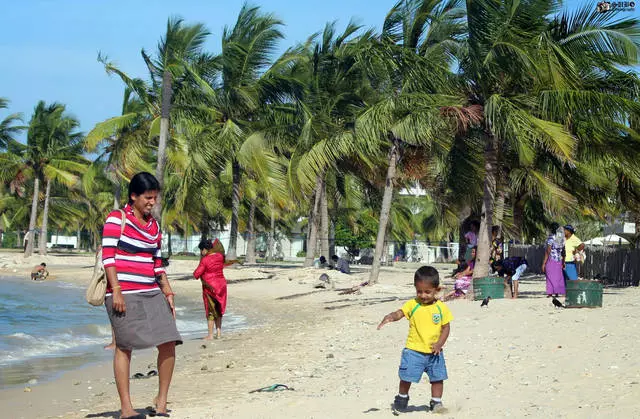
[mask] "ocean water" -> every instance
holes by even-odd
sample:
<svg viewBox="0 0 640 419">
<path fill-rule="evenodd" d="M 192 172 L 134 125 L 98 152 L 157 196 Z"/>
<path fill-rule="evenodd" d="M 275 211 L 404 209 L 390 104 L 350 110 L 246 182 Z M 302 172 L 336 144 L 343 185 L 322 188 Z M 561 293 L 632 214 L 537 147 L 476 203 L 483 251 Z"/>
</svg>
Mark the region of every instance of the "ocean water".
<svg viewBox="0 0 640 419">
<path fill-rule="evenodd" d="M 112 352 L 102 348 L 111 341 L 111 331 L 105 308 L 89 306 L 84 299 L 85 288 L 62 279 L 51 281 L 36 281 L 13 277 L 0 276 L 0 386 L 5 387 L 26 383 L 34 379 L 40 382 L 55 377 L 58 373 L 100 361 L 106 361 L 112 359 Z M 201 301 L 179 301 L 176 308 L 176 321 L 178 329 L 184 340 L 194 339 L 206 335 L 207 329 Z M 226 332 L 246 328 L 245 318 L 228 311 L 225 316 L 223 326 Z"/>
</svg>

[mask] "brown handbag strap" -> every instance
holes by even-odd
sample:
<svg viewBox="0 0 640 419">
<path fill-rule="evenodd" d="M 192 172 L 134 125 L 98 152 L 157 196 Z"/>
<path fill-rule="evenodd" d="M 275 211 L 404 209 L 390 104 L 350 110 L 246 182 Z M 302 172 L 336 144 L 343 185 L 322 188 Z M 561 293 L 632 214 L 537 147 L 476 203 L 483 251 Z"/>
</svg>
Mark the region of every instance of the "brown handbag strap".
<svg viewBox="0 0 640 419">
<path fill-rule="evenodd" d="M 126 215 L 124 211 L 125 210 L 120 209 L 119 210 L 121 213 L 121 225 L 120 238 L 122 237 L 126 224 Z"/>
</svg>

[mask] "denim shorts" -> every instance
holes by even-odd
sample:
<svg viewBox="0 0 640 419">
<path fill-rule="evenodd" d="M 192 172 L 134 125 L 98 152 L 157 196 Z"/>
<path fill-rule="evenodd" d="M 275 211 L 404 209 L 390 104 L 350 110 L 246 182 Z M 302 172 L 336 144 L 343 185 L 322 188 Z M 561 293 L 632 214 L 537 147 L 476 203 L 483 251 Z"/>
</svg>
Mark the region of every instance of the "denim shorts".
<svg viewBox="0 0 640 419">
<path fill-rule="evenodd" d="M 430 382 L 442 381 L 448 379 L 444 355 L 442 351 L 437 355 L 427 354 L 404 348 L 402 352 L 401 363 L 399 369 L 399 378 L 403 381 L 417 383 L 420 381 L 423 373 L 427 373 Z"/>
</svg>

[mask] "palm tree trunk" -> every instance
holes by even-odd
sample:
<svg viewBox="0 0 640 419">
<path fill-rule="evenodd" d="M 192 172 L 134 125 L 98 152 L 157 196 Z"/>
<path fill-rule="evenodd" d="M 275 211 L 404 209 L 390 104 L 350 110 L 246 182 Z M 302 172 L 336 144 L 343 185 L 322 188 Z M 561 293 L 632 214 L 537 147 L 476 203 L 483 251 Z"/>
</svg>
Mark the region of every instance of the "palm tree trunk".
<svg viewBox="0 0 640 419">
<path fill-rule="evenodd" d="M 201 232 L 201 241 L 210 237 L 210 221 L 209 216 L 205 207 L 203 203 L 203 215 L 202 215 L 200 228 Z"/>
<path fill-rule="evenodd" d="M 172 238 L 171 229 L 169 228 L 167 232 L 168 236 L 168 255 L 169 259 L 171 257 L 173 253 L 172 248 Z"/>
<path fill-rule="evenodd" d="M 335 250 L 335 224 L 334 222 L 330 220 L 329 231 L 329 255 L 334 255 L 336 251 Z"/>
<path fill-rule="evenodd" d="M 491 231 L 493 223 L 493 214 L 495 203 L 495 195 L 497 171 L 498 155 L 495 136 L 487 132 L 486 137 L 486 147 L 484 153 L 485 167 L 484 191 L 480 227 L 478 234 L 478 245 L 474 270 L 473 277 L 478 278 L 486 277 L 489 273 L 489 263 L 491 244 Z M 473 281 L 467 296 L 472 299 L 474 298 L 473 285 Z"/>
<path fill-rule="evenodd" d="M 160 132 L 158 147 L 157 158 L 156 177 L 159 183 L 161 191 L 158 195 L 157 202 L 153 209 L 153 216 L 160 224 L 162 213 L 162 192 L 164 185 L 164 175 L 166 163 L 166 150 L 168 142 L 169 130 L 169 124 L 172 96 L 172 73 L 166 69 L 163 74 L 161 111 Z"/>
<path fill-rule="evenodd" d="M 255 200 L 251 200 L 250 208 L 247 226 L 247 250 L 245 262 L 249 264 L 256 264 L 255 246 L 256 248 L 256 240 L 254 228 L 254 224 L 256 205 Z"/>
<path fill-rule="evenodd" d="M 396 166 L 398 158 L 398 143 L 395 141 L 389 152 L 389 161 L 380 215 L 379 224 L 373 261 L 369 281 L 370 284 L 375 284 L 378 280 L 380 268 L 380 264 L 385 246 L 385 241 L 387 226 L 391 208 L 394 188 L 394 183 L 396 175 Z"/>
<path fill-rule="evenodd" d="M 270 229 L 268 237 L 267 262 L 271 262 L 274 258 L 274 250 L 275 228 L 275 210 L 272 204 L 270 206 Z"/>
<path fill-rule="evenodd" d="M 325 256 L 329 260 L 331 256 L 329 253 L 329 223 L 328 206 L 326 190 L 326 182 L 323 178 L 321 185 L 320 213 L 320 254 Z"/>
<path fill-rule="evenodd" d="M 41 229 L 40 228 L 39 249 L 39 254 L 43 256 L 47 254 L 47 241 L 48 219 L 49 205 L 51 185 L 51 181 L 47 180 L 43 213 Z"/>
<path fill-rule="evenodd" d="M 29 227 L 29 235 L 27 245 L 25 250 L 24 257 L 30 257 L 33 252 L 35 237 L 35 228 L 37 217 L 37 212 L 39 193 L 39 179 L 36 177 L 34 180 L 34 186 L 32 204 Z"/>
<path fill-rule="evenodd" d="M 640 249 L 640 211 L 634 213 L 635 232 L 635 236 L 634 245 L 636 249 Z"/>
<path fill-rule="evenodd" d="M 320 208 L 322 175 L 318 174 L 314 191 L 314 197 L 313 201 L 314 203 L 310 213 L 308 231 L 309 231 L 307 245 L 307 251 L 304 264 L 305 267 L 312 267 L 315 256 L 317 243 L 318 223 L 318 217 Z"/>
<path fill-rule="evenodd" d="M 237 260 L 237 244 L 238 222 L 240 199 L 240 187 L 241 169 L 239 164 L 235 158 L 232 162 L 232 180 L 233 184 L 232 201 L 232 209 L 230 231 L 229 247 L 227 253 L 227 260 Z"/>
</svg>

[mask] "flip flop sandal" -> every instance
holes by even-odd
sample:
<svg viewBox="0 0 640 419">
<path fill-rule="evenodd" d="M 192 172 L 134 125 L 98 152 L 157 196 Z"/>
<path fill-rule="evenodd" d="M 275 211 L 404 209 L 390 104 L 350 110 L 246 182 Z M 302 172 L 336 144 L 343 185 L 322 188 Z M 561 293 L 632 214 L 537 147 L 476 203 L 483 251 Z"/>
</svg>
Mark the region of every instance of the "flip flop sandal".
<svg viewBox="0 0 640 419">
<path fill-rule="evenodd" d="M 295 389 L 293 388 L 283 384 L 273 384 L 273 385 L 253 390 L 248 393 L 263 392 L 268 392 L 281 391 L 288 390 L 292 391 Z"/>
<path fill-rule="evenodd" d="M 151 406 L 148 406 L 144 409 L 146 409 L 147 413 L 150 417 L 169 417 L 171 416 L 167 413 L 163 413 L 165 412 L 160 413 L 156 412 L 156 411 L 155 407 Z"/>
<path fill-rule="evenodd" d="M 137 372 L 139 373 L 136 373 L 130 378 L 135 379 L 139 379 L 146 378 L 145 374 L 141 373 Z"/>
<path fill-rule="evenodd" d="M 148 378 L 153 377 L 158 375 L 158 372 L 155 370 L 151 370 L 147 373 L 146 377 Z"/>
</svg>

